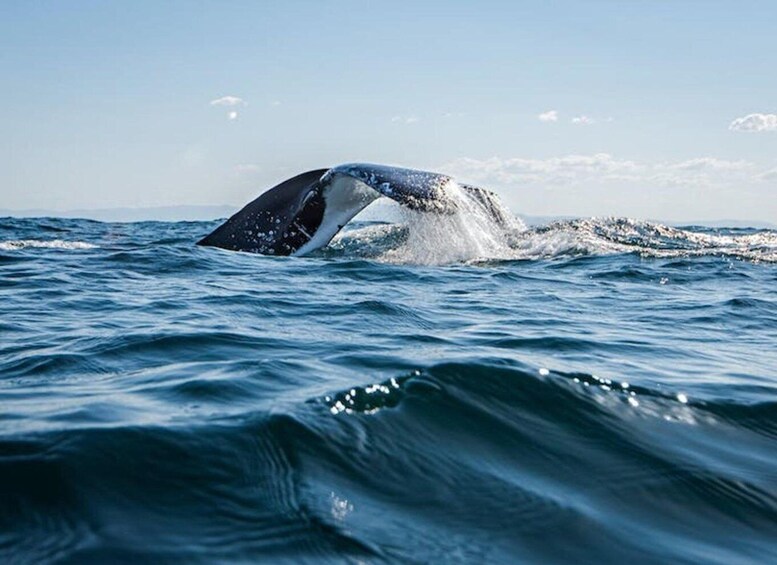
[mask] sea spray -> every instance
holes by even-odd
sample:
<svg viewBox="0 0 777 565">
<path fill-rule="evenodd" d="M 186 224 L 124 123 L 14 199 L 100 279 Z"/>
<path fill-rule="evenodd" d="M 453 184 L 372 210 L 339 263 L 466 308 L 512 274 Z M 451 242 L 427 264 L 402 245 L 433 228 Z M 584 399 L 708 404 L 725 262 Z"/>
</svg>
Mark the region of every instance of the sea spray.
<svg viewBox="0 0 777 565">
<path fill-rule="evenodd" d="M 407 228 L 406 240 L 400 247 L 389 250 L 380 258 L 388 262 L 439 265 L 486 260 L 510 259 L 513 253 L 509 243 L 513 233 L 525 229 L 523 223 L 507 210 L 495 195 L 486 195 L 469 192 L 453 181 L 446 186 L 446 191 L 453 204 L 446 213 L 431 213 L 401 208 L 403 221 Z"/>
<path fill-rule="evenodd" d="M 387 263 L 435 265 L 500 261 L 558 259 L 570 257 L 634 254 L 647 258 L 720 257 L 763 263 L 777 263 L 777 232 L 770 230 L 699 230 L 695 228 L 676 228 L 653 222 L 623 218 L 594 218 L 558 221 L 526 229 L 518 219 L 508 225 L 496 223 L 484 216 L 483 210 L 465 193 L 462 198 L 465 205 L 454 214 L 444 215 L 405 211 L 398 207 L 392 219 L 397 223 L 356 223 L 336 238 L 324 254 L 331 257 L 345 256 L 367 258 Z"/>
</svg>

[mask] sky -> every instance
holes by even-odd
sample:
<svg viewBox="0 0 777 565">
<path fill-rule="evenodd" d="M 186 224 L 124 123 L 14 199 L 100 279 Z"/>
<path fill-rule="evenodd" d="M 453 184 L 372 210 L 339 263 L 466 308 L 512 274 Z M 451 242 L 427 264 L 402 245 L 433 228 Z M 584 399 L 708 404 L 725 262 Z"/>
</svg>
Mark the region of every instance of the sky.
<svg viewBox="0 0 777 565">
<path fill-rule="evenodd" d="M 434 170 L 495 190 L 515 212 L 531 215 L 618 216 L 672 220 L 777 220 L 777 2 L 752 0 L 431 2 L 296 1 L 68 1 L 4 0 L 0 7 L 0 208 L 57 210 L 188 205 L 242 205 L 267 188 L 300 172 L 347 162 L 373 162 Z"/>
</svg>

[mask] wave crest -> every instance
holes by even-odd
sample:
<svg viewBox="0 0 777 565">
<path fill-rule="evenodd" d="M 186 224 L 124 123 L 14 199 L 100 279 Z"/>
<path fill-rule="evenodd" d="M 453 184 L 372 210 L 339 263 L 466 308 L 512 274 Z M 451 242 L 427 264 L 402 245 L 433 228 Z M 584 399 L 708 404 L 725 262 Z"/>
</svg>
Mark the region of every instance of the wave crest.
<svg viewBox="0 0 777 565">
<path fill-rule="evenodd" d="M 676 228 L 654 222 L 623 218 L 596 218 L 556 221 L 545 225 L 528 228 L 519 220 L 506 225 L 498 225 L 468 208 L 451 215 L 436 215 L 405 211 L 401 222 L 392 224 L 378 223 L 358 223 L 338 236 L 330 245 L 327 254 L 355 256 L 391 263 L 433 265 L 522 260 L 536 260 L 586 256 L 633 254 L 648 258 L 721 257 L 768 263 L 777 263 L 777 230 L 713 230 L 702 228 Z"/>
<path fill-rule="evenodd" d="M 74 250 L 84 250 L 97 248 L 98 246 L 90 243 L 79 241 L 67 241 L 58 239 L 54 240 L 39 240 L 28 239 L 24 240 L 14 240 L 0 241 L 0 250 L 10 251 L 31 248 Z"/>
</svg>

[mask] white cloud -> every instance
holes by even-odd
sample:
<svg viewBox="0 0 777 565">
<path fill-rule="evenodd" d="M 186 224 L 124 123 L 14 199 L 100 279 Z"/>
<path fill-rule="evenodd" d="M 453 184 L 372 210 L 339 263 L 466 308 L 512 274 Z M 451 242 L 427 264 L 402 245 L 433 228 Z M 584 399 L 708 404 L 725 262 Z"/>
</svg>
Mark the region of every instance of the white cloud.
<svg viewBox="0 0 777 565">
<path fill-rule="evenodd" d="M 710 170 L 742 170 L 753 166 L 752 164 L 744 160 L 732 161 L 714 158 L 715 157 L 700 157 L 672 164 L 666 166 L 670 169 L 691 171 Z"/>
<path fill-rule="evenodd" d="M 773 162 L 766 166 L 748 162 L 711 157 L 666 161 L 628 160 L 605 153 L 564 155 L 546 158 L 508 158 L 494 157 L 482 159 L 462 158 L 431 168 L 451 175 L 460 181 L 497 191 L 508 206 L 523 213 L 537 215 L 608 215 L 681 220 L 735 217 L 773 222 L 777 209 L 777 204 L 772 197 L 777 184 L 777 163 Z"/>
<path fill-rule="evenodd" d="M 245 101 L 239 97 L 231 96 L 224 96 L 210 101 L 210 105 L 215 106 L 233 107 L 236 106 L 243 106 L 247 105 Z"/>
<path fill-rule="evenodd" d="M 537 117 L 541 122 L 557 122 L 559 118 L 557 110 L 550 110 L 539 114 Z"/>
<path fill-rule="evenodd" d="M 754 113 L 734 120 L 729 126 L 729 130 L 735 131 L 754 132 L 777 131 L 777 114 L 768 114 Z"/>
<path fill-rule="evenodd" d="M 485 186 L 500 187 L 539 186 L 545 188 L 580 186 L 598 187 L 606 185 L 656 187 L 679 187 L 683 186 L 704 187 L 724 186 L 735 187 L 739 184 L 770 178 L 773 172 L 760 172 L 755 165 L 746 161 L 732 161 L 708 157 L 672 162 L 640 162 L 618 158 L 606 153 L 587 155 L 569 155 L 544 159 L 510 158 L 506 159 L 495 157 L 481 160 L 468 158 L 462 158 L 441 166 L 440 170 L 453 175 L 465 182 L 471 182 Z"/>
<path fill-rule="evenodd" d="M 571 118 L 571 123 L 578 125 L 590 125 L 596 122 L 595 120 L 584 115 L 579 116 Z"/>
<path fill-rule="evenodd" d="M 448 164 L 443 169 L 453 172 L 460 177 L 477 181 L 504 185 L 541 183 L 554 185 L 571 183 L 587 177 L 601 177 L 611 175 L 632 175 L 640 168 L 634 161 L 618 160 L 605 153 L 590 155 L 570 155 L 545 159 L 535 159 L 517 158 L 503 159 L 496 157 L 484 160 L 463 158 Z"/>
<path fill-rule="evenodd" d="M 758 177 L 759 179 L 766 182 L 777 181 L 777 168 L 772 169 L 761 173 Z"/>
<path fill-rule="evenodd" d="M 777 184 L 777 162 L 758 164 L 742 161 L 706 156 L 690 159 L 662 160 L 634 160 L 621 158 L 608 153 L 560 155 L 545 158 L 495 157 L 481 159 L 463 158 L 429 168 L 451 175 L 463 183 L 469 183 L 496 191 L 508 206 L 517 212 L 533 215 L 570 215 L 591 216 L 608 215 L 683 221 L 700 219 L 737 218 L 773 222 L 777 209 L 777 203 L 772 197 Z"/>
</svg>

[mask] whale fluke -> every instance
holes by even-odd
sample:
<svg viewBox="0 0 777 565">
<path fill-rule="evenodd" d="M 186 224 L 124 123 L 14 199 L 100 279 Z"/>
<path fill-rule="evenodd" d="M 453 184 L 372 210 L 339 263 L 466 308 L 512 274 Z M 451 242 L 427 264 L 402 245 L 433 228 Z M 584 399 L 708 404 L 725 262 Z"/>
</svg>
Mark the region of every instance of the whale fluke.
<svg viewBox="0 0 777 565">
<path fill-rule="evenodd" d="M 217 247 L 230 250 L 247 251 L 264 254 L 290 255 L 307 243 L 318 229 L 324 216 L 325 206 L 319 181 L 329 169 L 320 169 L 306 172 L 287 180 L 265 192 L 232 216 L 215 230 L 198 242 L 198 245 Z"/>
<path fill-rule="evenodd" d="M 457 203 L 450 191 L 451 177 L 438 173 L 381 165 L 357 163 L 310 171 L 298 175 L 266 191 L 235 214 L 215 230 L 197 243 L 201 245 L 271 255 L 303 255 L 328 244 L 344 225 L 374 200 L 382 196 L 388 197 L 409 208 L 426 212 L 448 214 L 456 211 Z M 495 194 L 482 188 L 460 185 L 496 222 L 502 223 L 505 219 Z"/>
</svg>

